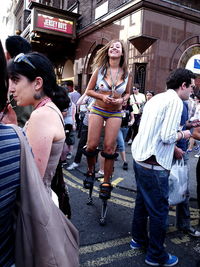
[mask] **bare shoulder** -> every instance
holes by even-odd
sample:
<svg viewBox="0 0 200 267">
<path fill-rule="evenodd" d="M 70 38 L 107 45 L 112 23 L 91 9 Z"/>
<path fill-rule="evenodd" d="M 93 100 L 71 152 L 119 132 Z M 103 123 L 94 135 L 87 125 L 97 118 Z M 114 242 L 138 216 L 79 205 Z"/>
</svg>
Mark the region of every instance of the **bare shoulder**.
<svg viewBox="0 0 200 267">
<path fill-rule="evenodd" d="M 58 119 L 58 113 L 61 117 L 62 115 L 58 108 L 53 103 L 44 106 L 33 111 L 31 114 L 30 120 L 33 121 L 38 121 L 38 123 L 42 122 L 43 120 L 43 123 L 51 121 Z"/>
</svg>

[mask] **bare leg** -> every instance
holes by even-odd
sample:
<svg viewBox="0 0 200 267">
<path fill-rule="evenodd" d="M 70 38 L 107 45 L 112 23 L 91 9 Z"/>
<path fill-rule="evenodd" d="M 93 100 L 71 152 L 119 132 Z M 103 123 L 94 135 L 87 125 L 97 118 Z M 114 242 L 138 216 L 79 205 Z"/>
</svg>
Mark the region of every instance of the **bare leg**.
<svg viewBox="0 0 200 267">
<path fill-rule="evenodd" d="M 103 118 L 99 116 L 94 114 L 90 114 L 89 116 L 88 133 L 87 146 L 86 151 L 89 152 L 94 152 L 98 146 L 101 134 L 101 129 L 102 131 L 104 119 Z M 88 172 L 91 173 L 93 173 L 95 168 L 96 160 L 96 155 L 92 156 L 87 157 L 88 168 Z"/>
<path fill-rule="evenodd" d="M 114 163 L 114 160 L 112 159 L 105 159 L 104 170 L 104 182 L 106 183 L 110 183 L 110 178 L 112 175 Z"/>
<path fill-rule="evenodd" d="M 121 156 L 121 159 L 124 161 L 122 162 L 126 162 L 126 156 L 125 151 L 120 151 L 122 152 L 119 152 Z"/>
<path fill-rule="evenodd" d="M 104 148 L 104 152 L 107 154 L 112 155 L 115 153 L 116 145 L 116 141 L 119 129 L 121 125 L 121 119 L 117 118 L 108 118 L 106 122 L 105 131 Z M 109 183 L 110 182 L 110 178 L 112 175 L 114 163 L 114 159 L 111 159 L 105 158 L 104 171 L 104 181 L 105 183 Z"/>
</svg>

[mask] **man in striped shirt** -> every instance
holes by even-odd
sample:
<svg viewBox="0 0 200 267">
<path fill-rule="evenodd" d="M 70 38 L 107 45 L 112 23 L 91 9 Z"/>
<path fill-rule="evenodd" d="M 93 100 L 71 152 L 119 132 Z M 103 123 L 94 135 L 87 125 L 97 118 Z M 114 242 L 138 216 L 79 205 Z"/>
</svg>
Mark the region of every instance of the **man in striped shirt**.
<svg viewBox="0 0 200 267">
<path fill-rule="evenodd" d="M 134 168 L 137 185 L 137 194 L 132 227 L 132 240 L 130 246 L 133 248 L 147 247 L 147 253 L 145 262 L 152 266 L 159 266 L 160 264 L 164 266 L 173 266 L 178 263 L 178 258 L 167 253 L 164 249 L 164 243 L 166 232 L 166 224 L 168 213 L 168 179 L 173 157 L 176 142 L 181 139 L 188 139 L 191 135 L 190 130 L 179 131 L 181 116 L 183 108 L 182 100 L 188 100 L 192 90 L 195 85 L 193 80 L 197 77 L 191 71 L 184 69 L 177 69 L 171 73 L 167 79 L 166 84 L 168 90 L 155 96 L 149 101 L 145 105 L 138 132 L 132 144 L 132 153 L 134 160 Z M 149 216 L 149 236 L 147 232 L 147 224 Z"/>
</svg>

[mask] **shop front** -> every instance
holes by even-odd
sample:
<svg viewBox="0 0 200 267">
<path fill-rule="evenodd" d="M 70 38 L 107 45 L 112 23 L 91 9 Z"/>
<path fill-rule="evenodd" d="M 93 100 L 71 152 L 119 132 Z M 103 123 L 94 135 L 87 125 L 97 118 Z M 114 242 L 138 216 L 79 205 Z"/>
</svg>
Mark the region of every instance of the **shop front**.
<svg viewBox="0 0 200 267">
<path fill-rule="evenodd" d="M 23 33 L 24 37 L 30 40 L 33 50 L 43 53 L 52 61 L 55 67 L 56 73 L 59 80 L 74 76 L 73 69 L 73 62 L 75 53 L 76 35 L 76 26 L 79 15 L 77 14 L 41 4 L 36 2 L 30 2 L 29 8 L 31 11 L 29 18 L 28 16 L 29 23 Z M 65 66 L 66 62 L 69 62 L 67 69 Z M 65 67 L 64 75 L 67 75 L 63 78 L 63 71 Z"/>
</svg>

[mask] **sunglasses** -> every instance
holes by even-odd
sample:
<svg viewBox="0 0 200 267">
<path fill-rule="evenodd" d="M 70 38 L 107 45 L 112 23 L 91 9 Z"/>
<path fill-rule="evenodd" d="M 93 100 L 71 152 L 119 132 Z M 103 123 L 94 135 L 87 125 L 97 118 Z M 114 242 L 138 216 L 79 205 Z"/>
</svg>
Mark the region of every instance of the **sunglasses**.
<svg viewBox="0 0 200 267">
<path fill-rule="evenodd" d="M 14 59 L 14 63 L 18 63 L 23 62 L 29 65 L 30 66 L 34 69 L 36 69 L 36 68 L 30 61 L 24 53 L 21 53 L 17 55 Z"/>
</svg>

